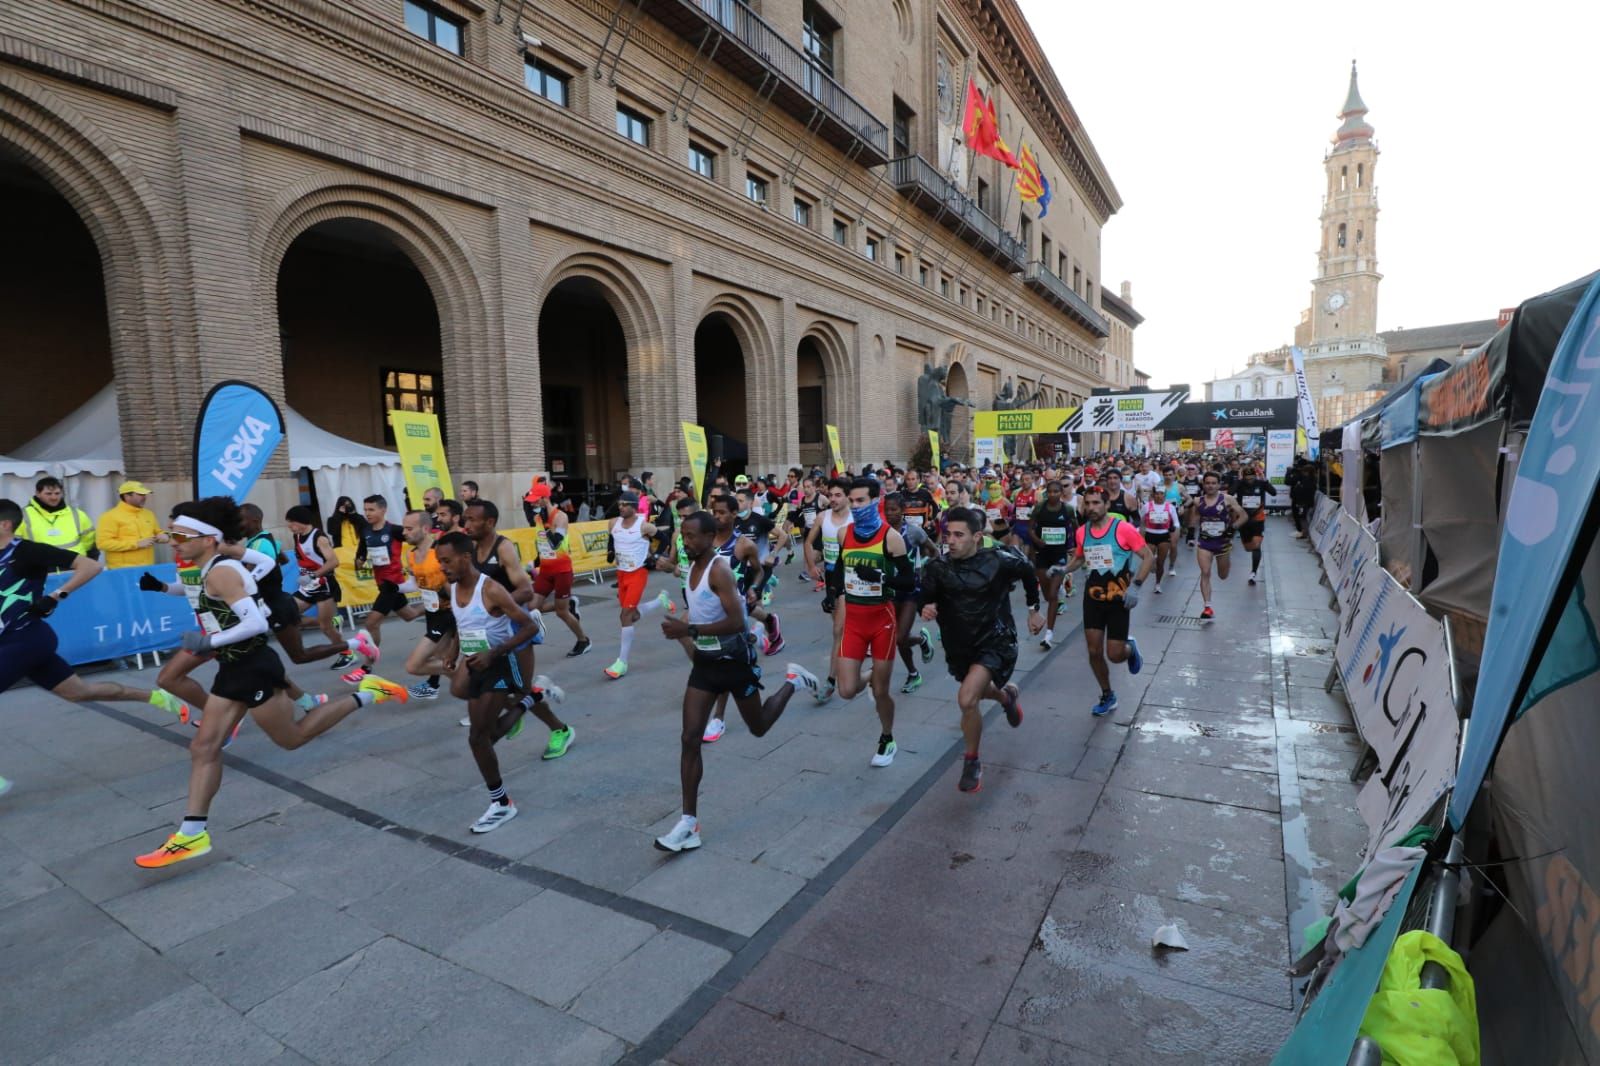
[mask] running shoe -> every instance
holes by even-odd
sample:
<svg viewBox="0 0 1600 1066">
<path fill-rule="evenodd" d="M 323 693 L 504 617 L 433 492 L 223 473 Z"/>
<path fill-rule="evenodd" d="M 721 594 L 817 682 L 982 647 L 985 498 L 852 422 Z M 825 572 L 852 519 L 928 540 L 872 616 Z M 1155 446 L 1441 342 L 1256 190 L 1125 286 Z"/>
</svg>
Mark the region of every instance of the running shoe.
<svg viewBox="0 0 1600 1066">
<path fill-rule="evenodd" d="M 570 601 L 569 610 L 574 620 L 581 620 L 581 616 L 577 600 L 575 598 Z"/>
<path fill-rule="evenodd" d="M 964 758 L 962 773 L 958 785 L 959 791 L 971 793 L 981 791 L 982 785 L 982 770 L 980 761 L 976 758 Z"/>
<path fill-rule="evenodd" d="M 811 580 L 810 575 L 803 570 L 797 574 L 796 577 L 799 582 L 804 583 Z"/>
<path fill-rule="evenodd" d="M 613 680 L 622 678 L 628 672 L 628 664 L 620 658 L 604 670 L 604 675 Z"/>
<path fill-rule="evenodd" d="M 150 705 L 168 713 L 175 715 L 182 723 L 187 723 L 191 715 L 190 708 L 185 703 L 163 690 L 158 688 L 152 691 L 148 701 Z"/>
<path fill-rule="evenodd" d="M 829 678 L 813 693 L 818 704 L 829 702 L 836 692 L 836 683 L 834 679 Z"/>
<path fill-rule="evenodd" d="M 149 853 L 136 856 L 135 864 L 144 868 L 162 868 L 205 855 L 211 851 L 211 840 L 208 831 L 203 830 L 196 834 L 186 835 L 174 831 L 162 846 Z"/>
<path fill-rule="evenodd" d="M 359 666 L 345 674 L 341 675 L 341 680 L 347 683 L 355 685 L 359 685 L 363 679 L 367 676 L 367 669 Z"/>
<path fill-rule="evenodd" d="M 369 633 L 364 629 L 358 631 L 349 642 L 351 650 L 365 658 L 369 669 L 378 665 L 381 653 L 379 647 L 372 639 Z"/>
<path fill-rule="evenodd" d="M 357 661 L 354 655 L 347 651 L 335 658 L 330 668 L 335 671 L 342 670 L 354 664 Z"/>
<path fill-rule="evenodd" d="M 0 777 L 0 796 L 2 796 L 9 792 L 12 788 L 13 784 L 10 780 Z"/>
<path fill-rule="evenodd" d="M 423 680 L 411 686 L 409 693 L 411 697 L 420 700 L 433 700 L 438 698 L 439 688 L 434 686 Z"/>
<path fill-rule="evenodd" d="M 912 693 L 921 687 L 924 682 L 924 677 L 919 673 L 915 672 L 909 674 L 906 679 L 900 690 L 901 693 L 906 694 Z"/>
<path fill-rule="evenodd" d="M 401 685 L 373 674 L 365 674 L 358 684 L 358 691 L 373 693 L 375 703 L 397 700 L 403 703 L 409 700 L 409 691 Z"/>
<path fill-rule="evenodd" d="M 934 656 L 934 648 L 930 633 L 926 626 L 921 626 L 918 631 L 920 653 L 923 664 L 931 662 Z"/>
<path fill-rule="evenodd" d="M 1257 576 L 1254 572 L 1249 575 L 1247 584 L 1252 587 L 1257 586 Z"/>
<path fill-rule="evenodd" d="M 1143 659 L 1138 647 L 1136 639 L 1129 637 L 1126 642 L 1128 653 L 1127 662 L 1129 673 L 1135 675 L 1141 672 L 1143 665 Z"/>
<path fill-rule="evenodd" d="M 785 680 L 793 684 L 798 688 L 804 686 L 816 698 L 819 703 L 824 701 L 825 697 L 820 696 L 821 687 L 815 675 L 799 664 L 791 662 L 786 665 Z"/>
<path fill-rule="evenodd" d="M 869 762 L 872 767 L 886 767 L 891 765 L 897 752 L 897 744 L 892 740 L 879 740 L 876 752 Z"/>
<path fill-rule="evenodd" d="M 570 726 L 563 729 L 552 731 L 548 739 L 546 748 L 541 758 L 546 761 L 557 759 L 565 755 L 575 737 L 575 729 Z"/>
<path fill-rule="evenodd" d="M 1158 595 L 1162 594 L 1161 584 L 1158 580 L 1154 586 L 1154 594 Z"/>
<path fill-rule="evenodd" d="M 782 651 L 786 646 L 786 642 L 780 633 L 778 636 L 768 641 L 765 654 L 769 656 L 774 655 Z"/>
<path fill-rule="evenodd" d="M 554 704 L 562 704 L 566 698 L 565 690 L 555 683 L 548 675 L 538 674 L 534 679 L 534 688 L 543 694 L 545 701 Z"/>
<path fill-rule="evenodd" d="M 655 839 L 655 847 L 660 850 L 676 853 L 699 848 L 701 843 L 697 820 L 688 816 L 683 816 L 669 833 Z"/>
<path fill-rule="evenodd" d="M 482 834 L 490 832 L 505 824 L 517 815 L 517 808 L 510 802 L 503 804 L 492 801 L 485 813 L 474 823 L 470 827 L 470 831 L 475 834 Z"/>
<path fill-rule="evenodd" d="M 592 640 L 585 638 L 578 641 L 571 650 L 567 653 L 567 657 L 572 658 L 578 657 L 588 653 L 592 648 Z"/>
<path fill-rule="evenodd" d="M 1101 700 L 1092 708 L 1092 714 L 1096 717 L 1103 717 L 1115 711 L 1118 705 L 1117 697 L 1114 692 L 1108 692 L 1103 695 Z"/>
<path fill-rule="evenodd" d="M 1040 649 L 1048 651 L 1053 647 L 1053 633 L 1049 630 L 1045 630 L 1040 633 L 1039 645 Z"/>
<path fill-rule="evenodd" d="M 459 720 L 458 724 L 463 727 L 469 727 L 471 723 L 470 716 L 462 716 Z"/>
<path fill-rule="evenodd" d="M 1200 618 L 1205 620 L 1214 619 L 1215 614 L 1211 606 L 1207 605 L 1203 609 L 1200 615 Z"/>
<path fill-rule="evenodd" d="M 1019 727 L 1023 720 L 1023 710 L 1020 703 L 1020 691 L 1014 683 L 1007 683 L 1002 689 L 1002 695 L 1009 697 L 1002 704 L 1008 724 L 1013 728 Z"/>
<path fill-rule="evenodd" d="M 717 718 L 711 718 L 702 736 L 703 743 L 714 743 L 724 735 L 726 729 L 725 720 Z"/>
<path fill-rule="evenodd" d="M 663 591 L 654 599 L 658 608 L 666 610 L 670 613 L 675 611 L 675 602 L 667 592 Z"/>
</svg>

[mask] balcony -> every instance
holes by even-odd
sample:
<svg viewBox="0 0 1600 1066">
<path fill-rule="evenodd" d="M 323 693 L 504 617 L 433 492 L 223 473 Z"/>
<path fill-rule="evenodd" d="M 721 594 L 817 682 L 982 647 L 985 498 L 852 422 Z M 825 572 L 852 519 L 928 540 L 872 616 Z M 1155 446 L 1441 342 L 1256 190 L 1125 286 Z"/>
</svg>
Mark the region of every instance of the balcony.
<svg viewBox="0 0 1600 1066">
<path fill-rule="evenodd" d="M 1024 279 L 1027 285 L 1066 313 L 1068 317 L 1096 336 L 1102 338 L 1109 337 L 1109 322 L 1075 291 L 1038 261 L 1027 264 Z"/>
<path fill-rule="evenodd" d="M 934 216 L 946 227 L 957 232 L 968 242 L 1010 271 L 1022 270 L 1027 255 L 1021 243 L 925 159 L 919 156 L 907 156 L 889 162 L 891 181 L 902 194 Z"/>
<path fill-rule="evenodd" d="M 815 113 L 821 113 L 817 134 L 842 151 L 852 152 L 864 166 L 875 166 L 888 161 L 888 128 L 761 17 L 742 0 L 641 0 L 640 7 L 658 21 L 698 46 L 709 29 L 724 38 L 715 51 L 715 61 L 759 91 L 766 88 L 774 104 L 805 123 L 813 123 Z"/>
</svg>

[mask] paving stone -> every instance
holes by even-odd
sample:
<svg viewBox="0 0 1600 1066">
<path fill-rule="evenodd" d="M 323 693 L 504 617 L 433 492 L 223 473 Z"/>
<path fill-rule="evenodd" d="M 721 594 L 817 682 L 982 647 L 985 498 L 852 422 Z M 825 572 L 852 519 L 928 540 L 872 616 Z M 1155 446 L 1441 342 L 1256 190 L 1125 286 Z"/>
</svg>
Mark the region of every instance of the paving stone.
<svg viewBox="0 0 1600 1066">
<path fill-rule="evenodd" d="M 245 1011 L 379 939 L 383 933 L 315 898 L 297 895 L 263 907 L 237 920 L 190 939 L 167 954 L 189 974 L 237 1010 Z"/>
<path fill-rule="evenodd" d="M 546 1006 L 508 988 L 490 983 L 474 995 L 472 1004 L 438 1019 L 413 1038 L 381 1059 L 382 1066 L 438 1066 L 445 1063 L 468 1063 L 486 1066 L 607 1066 L 621 1058 L 627 1049 L 624 1041 L 568 1014 Z"/>
<path fill-rule="evenodd" d="M 1324 722 L 1342 725 L 1352 724 L 1352 716 L 1343 694 L 1338 692 L 1331 694 L 1324 692 L 1320 687 L 1312 688 L 1290 685 L 1287 698 L 1290 717 L 1304 721 Z"/>
<path fill-rule="evenodd" d="M 22 902 L 47 893 L 60 886 L 62 882 L 46 868 L 22 856 L 14 854 L 0 860 L 0 909 Z"/>
<path fill-rule="evenodd" d="M 443 952 L 446 957 L 558 1008 L 569 1003 L 589 985 L 656 934 L 655 926 L 554 892 L 544 892 L 454 943 Z"/>
<path fill-rule="evenodd" d="M 1276 813 L 1279 807 L 1276 774 L 1228 769 L 1197 762 L 1160 758 L 1137 752 L 1125 752 L 1112 775 L 1113 786 L 1156 794 L 1248 808 Z"/>
<path fill-rule="evenodd" d="M 1275 774 L 1277 769 L 1277 748 L 1271 740 L 1225 738 L 1218 736 L 1208 736 L 1192 728 L 1184 728 L 1187 723 L 1153 721 L 1147 724 L 1142 718 L 1134 724 L 1127 753 L 1142 758 L 1151 758 L 1242 771 Z"/>
<path fill-rule="evenodd" d="M 820 818 L 803 818 L 792 829 L 774 841 L 752 860 L 763 866 L 808 880 L 817 876 L 860 836 L 861 832 L 857 827 L 839 825 Z"/>
<path fill-rule="evenodd" d="M 562 874 L 584 883 L 622 894 L 658 869 L 671 858 L 668 854 L 653 847 L 653 835 L 640 830 L 601 823 L 589 822 L 578 825 L 551 843 L 528 855 L 524 861 L 531 865 Z"/>
<path fill-rule="evenodd" d="M 1277 719 L 1256 713 L 1238 714 L 1225 710 L 1210 710 L 1199 708 L 1177 708 L 1147 705 L 1140 708 L 1135 726 L 1140 732 L 1184 738 L 1188 736 L 1274 743 L 1278 734 Z"/>
<path fill-rule="evenodd" d="M 571 1013 L 634 1044 L 641 1043 L 650 1033 L 733 957 L 730 952 L 668 930 L 662 931 L 591 984 L 572 1004 Z"/>
<path fill-rule="evenodd" d="M 1203 905 L 1252 918 L 1262 914 L 1281 914 L 1285 908 L 1286 888 L 1283 859 L 1234 849 L 1221 839 L 1204 842 L 1144 841 L 1131 847 L 1120 832 L 1091 828 L 1084 836 L 1080 849 L 1067 858 L 1064 885 L 1112 885 L 1122 889 L 1151 892 L 1175 900 Z"/>
<path fill-rule="evenodd" d="M 765 866 L 734 860 L 702 847 L 699 851 L 681 853 L 630 889 L 627 895 L 744 935 L 754 935 L 805 883 L 802 879 Z"/>
<path fill-rule="evenodd" d="M 42 795 L 25 793 L 14 801 L 8 796 L 2 832 L 24 856 L 45 865 L 109 842 L 121 840 L 166 825 L 167 818 L 100 786 L 83 782 L 79 788 Z"/>
<path fill-rule="evenodd" d="M 371 755 L 365 755 L 334 769 L 309 777 L 305 782 L 311 787 L 352 803 L 365 806 L 378 796 L 386 795 L 431 778 L 431 774 L 394 761 Z"/>
<path fill-rule="evenodd" d="M 431 848 L 367 826 L 342 820 L 324 831 L 312 834 L 292 833 L 278 839 L 274 845 L 240 859 L 255 868 L 270 872 L 272 877 L 342 908 L 375 894 L 410 875 L 442 861 L 443 855 Z"/>
<path fill-rule="evenodd" d="M 441 953 L 450 945 L 514 909 L 544 890 L 515 876 L 492 871 L 462 860 L 446 858 L 351 906 L 346 913 L 366 924 L 433 953 Z"/>
<path fill-rule="evenodd" d="M 190 939 L 209 932 L 294 894 L 294 888 L 231 861 L 226 860 L 188 870 L 190 876 L 165 880 L 142 891 L 125 894 L 105 903 L 105 910 L 137 936 L 159 950 L 166 951 Z"/>
<path fill-rule="evenodd" d="M 883 1062 L 880 1058 L 813 1030 L 804 1028 L 786 1020 L 725 999 L 717 1004 L 668 1055 L 669 1061 L 680 1066 L 722 1066 L 733 1063 L 768 1063 L 786 1066 L 868 1066 Z"/>
<path fill-rule="evenodd" d="M 1020 770 L 985 762 L 983 788 L 976 795 L 958 791 L 959 767 L 953 764 L 928 793 L 896 826 L 894 836 L 910 836 L 956 853 L 1019 861 L 1015 865 L 1047 870 L 1073 849 L 1101 791 L 1097 784 Z"/>
<path fill-rule="evenodd" d="M 213 804 L 208 823 L 213 836 L 214 848 L 219 844 L 219 835 L 264 818 L 281 815 L 302 802 L 292 794 L 244 774 L 232 773 L 225 776 L 224 783 Z M 160 816 L 164 825 L 175 827 L 187 812 L 186 790 L 180 797 L 152 810 Z"/>
<path fill-rule="evenodd" d="M 126 1066 L 140 1062 L 158 1062 L 166 1066 L 211 1066 L 220 1062 L 233 1066 L 253 1066 L 278 1062 L 284 1046 L 201 987 L 190 986 L 112 1024 L 98 1027 L 92 1034 L 71 1042 L 62 1050 L 42 1060 L 39 1066 Z M 175 1039 L 174 1024 L 180 1024 L 187 1036 Z"/>
<path fill-rule="evenodd" d="M 1071 775 L 1075 779 L 1096 784 L 1104 784 L 1109 780 L 1122 751 L 1118 749 L 1090 747 L 1085 749 L 1083 755 Z"/>
<path fill-rule="evenodd" d="M 1157 846 L 1156 841 L 1197 843 L 1216 849 L 1282 857 L 1281 823 L 1274 814 L 1254 809 L 1158 795 L 1111 786 L 1107 787 L 1090 819 L 1089 828 L 1116 835 L 1125 835 L 1145 851 Z"/>
<path fill-rule="evenodd" d="M 991 1026 L 974 1066 L 1102 1066 L 1110 1060 L 1105 1051 L 1093 1052 L 1085 1051 L 1027 1032 L 996 1023 Z"/>
</svg>

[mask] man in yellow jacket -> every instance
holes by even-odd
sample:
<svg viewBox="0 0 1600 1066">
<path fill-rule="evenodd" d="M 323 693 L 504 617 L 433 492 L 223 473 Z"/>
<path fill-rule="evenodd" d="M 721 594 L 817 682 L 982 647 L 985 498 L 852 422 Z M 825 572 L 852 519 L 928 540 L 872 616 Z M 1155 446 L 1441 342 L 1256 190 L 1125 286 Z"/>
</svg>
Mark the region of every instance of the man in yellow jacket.
<svg viewBox="0 0 1600 1066">
<path fill-rule="evenodd" d="M 56 547 L 79 554 L 89 554 L 95 545 L 96 532 L 95 525 L 84 511 L 65 503 L 63 483 L 55 477 L 47 476 L 37 480 L 35 496 L 24 509 L 21 527 L 17 531 L 17 535 L 24 539 Z"/>
<path fill-rule="evenodd" d="M 143 507 L 150 490 L 140 482 L 128 479 L 119 486 L 120 503 L 100 517 L 96 531 L 96 541 L 108 569 L 153 566 L 155 559 L 154 544 L 167 542 L 167 536 L 161 532 L 155 515 Z"/>
</svg>

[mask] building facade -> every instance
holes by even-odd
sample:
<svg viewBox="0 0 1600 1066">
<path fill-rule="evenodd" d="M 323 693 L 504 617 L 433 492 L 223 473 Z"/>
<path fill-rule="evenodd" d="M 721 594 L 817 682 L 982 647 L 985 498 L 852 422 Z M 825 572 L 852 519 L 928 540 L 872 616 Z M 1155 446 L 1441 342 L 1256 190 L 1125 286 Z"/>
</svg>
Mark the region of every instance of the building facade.
<svg viewBox="0 0 1600 1066">
<path fill-rule="evenodd" d="M 1510 316 L 1502 310 L 1501 318 L 1386 331 L 1381 334 L 1387 353 L 1386 382 L 1395 383 L 1404 381 L 1436 359 L 1442 359 L 1453 364 L 1465 354 L 1488 342 Z"/>
<path fill-rule="evenodd" d="M 1133 308 L 1130 282 L 1123 281 L 1117 294 L 1102 292 L 1101 307 L 1106 312 L 1110 328 L 1110 334 L 1104 346 L 1105 358 L 1104 376 L 1107 383 L 1114 388 L 1131 388 L 1140 386 L 1139 373 L 1135 367 L 1134 346 L 1134 331 L 1145 318 Z"/>
<path fill-rule="evenodd" d="M 0 454 L 53 425 L 110 380 L 117 384 L 126 471 L 182 495 L 199 399 L 219 379 L 248 379 L 325 429 L 368 445 L 387 444 L 386 409 L 434 410 L 442 416 L 453 472 L 506 497 L 538 470 L 603 483 L 625 470 L 683 471 L 680 421 L 703 423 L 729 466 L 766 470 L 824 457 L 823 424 L 838 425 L 849 462 L 908 457 L 917 440 L 915 382 L 927 364 L 947 369 L 947 389 L 984 407 L 1008 377 L 1065 407 L 1104 383 L 1109 320 L 1101 306 L 1100 234 L 1120 197 L 1014 0 L 764 0 L 757 11 L 743 0 L 560 0 L 538 5 L 467 0 L 16 0 L 0 33 L 0 183 L 22 230 L 0 270 L 0 344 L 21 363 L 41 367 L 21 416 L 0 430 Z M 1006 170 L 960 145 L 960 106 L 968 77 L 994 96 L 1007 143 L 1032 145 L 1056 192 L 1047 218 L 1019 201 Z M 946 455 L 970 446 L 963 418 Z"/>
<path fill-rule="evenodd" d="M 1287 345 L 1274 350 L 1252 354 L 1244 370 L 1227 378 L 1216 379 L 1206 383 L 1206 399 L 1220 401 L 1251 399 L 1274 399 L 1293 398 L 1297 395 L 1290 351 Z"/>
</svg>

